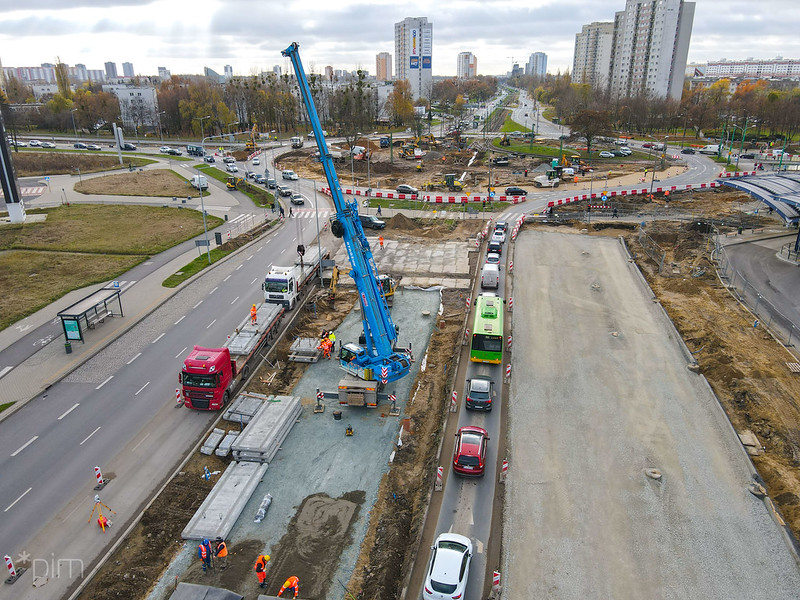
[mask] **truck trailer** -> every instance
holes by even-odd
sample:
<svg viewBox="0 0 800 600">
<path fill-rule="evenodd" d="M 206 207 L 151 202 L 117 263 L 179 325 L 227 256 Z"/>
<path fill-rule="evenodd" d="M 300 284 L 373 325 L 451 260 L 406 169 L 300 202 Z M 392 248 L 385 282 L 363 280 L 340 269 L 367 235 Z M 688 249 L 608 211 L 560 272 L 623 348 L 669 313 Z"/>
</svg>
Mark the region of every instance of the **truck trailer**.
<svg viewBox="0 0 800 600">
<path fill-rule="evenodd" d="M 291 310 L 297 302 L 303 289 L 313 278 L 320 268 L 320 258 L 328 258 L 328 250 L 324 247 L 319 250 L 314 247 L 307 249 L 303 248 L 304 255 L 298 258 L 292 266 L 272 266 L 266 276 L 262 286 L 266 303 L 279 304 Z"/>
<path fill-rule="evenodd" d="M 186 407 L 199 410 L 218 410 L 224 407 L 248 378 L 261 356 L 261 350 L 276 336 L 281 317 L 284 313 L 284 307 L 274 304 L 264 303 L 257 307 L 255 325 L 249 316 L 239 325 L 220 348 L 208 348 L 195 345 L 185 360 L 178 380 L 182 385 L 181 399 Z"/>
</svg>

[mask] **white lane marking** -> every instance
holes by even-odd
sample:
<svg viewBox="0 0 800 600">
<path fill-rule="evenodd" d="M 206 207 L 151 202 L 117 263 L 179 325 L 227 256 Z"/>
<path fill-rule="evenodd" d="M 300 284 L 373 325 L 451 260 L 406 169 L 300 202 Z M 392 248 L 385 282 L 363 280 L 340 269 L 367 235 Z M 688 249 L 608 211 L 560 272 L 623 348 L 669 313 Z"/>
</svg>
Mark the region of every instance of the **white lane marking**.
<svg viewBox="0 0 800 600">
<path fill-rule="evenodd" d="M 243 264 L 240 264 L 235 270 L 237 271 L 241 269 L 243 266 Z"/>
<path fill-rule="evenodd" d="M 150 383 L 149 381 L 143 385 L 135 394 L 135 396 L 139 396 L 137 395 L 142 392 L 149 384 Z"/>
<path fill-rule="evenodd" d="M 132 448 L 131 452 L 134 452 L 150 435 L 150 433 L 148 433 Z"/>
<path fill-rule="evenodd" d="M 283 254 L 284 253 L 286 249 L 285 248 L 281 250 L 280 254 Z"/>
<path fill-rule="evenodd" d="M 214 288 L 209 292 L 209 295 L 213 294 L 218 288 L 218 286 Z"/>
<path fill-rule="evenodd" d="M 193 306 L 193 309 L 195 309 L 200 306 L 201 303 L 202 305 L 203 300 L 200 300 L 198 303 Z"/>
<path fill-rule="evenodd" d="M 476 549 L 479 554 L 482 554 L 483 552 L 483 544 L 481 540 L 476 539 Z"/>
<path fill-rule="evenodd" d="M 27 494 L 32 490 L 32 487 L 30 487 L 24 492 L 13 502 L 3 511 L 6 512 L 9 510 Z"/>
<path fill-rule="evenodd" d="M 33 436 L 30 440 L 23 445 L 9 456 L 14 457 L 21 452 L 28 446 L 38 439 L 38 436 Z"/>
<path fill-rule="evenodd" d="M 256 279 L 252 280 L 250 285 L 253 285 L 258 279 L 259 278 L 254 278 Z M 0 377 L 2 376 L 1 374 Z"/>
<path fill-rule="evenodd" d="M 174 325 L 178 325 L 184 318 L 185 320 L 186 315 L 184 315 L 178 319 L 174 324 Z"/>
<path fill-rule="evenodd" d="M 226 276 L 223 280 L 223 282 L 227 281 L 231 276 L 232 275 L 230 275 Z"/>
<path fill-rule="evenodd" d="M 138 353 L 130 360 L 126 363 L 129 365 L 137 359 L 143 353 L 139 352 L 141 353 Z"/>
<path fill-rule="evenodd" d="M 0 370 L 0 378 L 1 378 L 15 367 L 9 366 L 8 366 Z"/>
<path fill-rule="evenodd" d="M 98 426 L 95 430 L 84 439 L 80 444 L 81 445 L 82 445 L 92 437 L 95 433 L 101 429 L 101 426 Z"/>
<path fill-rule="evenodd" d="M 250 255 L 246 260 L 248 261 L 252 259 L 254 256 L 255 255 Z"/>
<path fill-rule="evenodd" d="M 65 517 L 64 521 L 67 521 L 77 510 L 86 505 L 82 502 L 81 502 L 76 505 L 76 507 Z M 90 500 L 90 496 L 86 496 L 86 500 Z"/>
<path fill-rule="evenodd" d="M 114 375 L 110 376 L 95 388 L 98 390 L 101 388 L 113 378 L 115 376 L 112 376 Z"/>
<path fill-rule="evenodd" d="M 232 306 L 240 297 L 238 295 L 231 303 Z"/>
<path fill-rule="evenodd" d="M 297 237 L 295 237 L 294 239 L 293 237 L 293 242 L 296 242 L 297 241 Z"/>
<path fill-rule="evenodd" d="M 188 348 L 189 347 L 185 347 L 173 358 L 179 358 Z"/>
<path fill-rule="evenodd" d="M 162 338 L 165 334 L 166 333 L 161 333 L 156 339 L 151 342 L 151 344 L 154 344 Z"/>
<path fill-rule="evenodd" d="M 60 416 L 56 420 L 61 420 L 69 414 L 81 404 L 79 403 L 75 403 L 71 408 L 66 411 Z"/>
<path fill-rule="evenodd" d="M 211 327 L 216 321 L 216 319 L 214 319 L 207 327 L 207 329 Z"/>
<path fill-rule="evenodd" d="M 263 248 L 263 246 L 260 246 L 257 250 L 257 252 L 260 252 Z"/>
</svg>

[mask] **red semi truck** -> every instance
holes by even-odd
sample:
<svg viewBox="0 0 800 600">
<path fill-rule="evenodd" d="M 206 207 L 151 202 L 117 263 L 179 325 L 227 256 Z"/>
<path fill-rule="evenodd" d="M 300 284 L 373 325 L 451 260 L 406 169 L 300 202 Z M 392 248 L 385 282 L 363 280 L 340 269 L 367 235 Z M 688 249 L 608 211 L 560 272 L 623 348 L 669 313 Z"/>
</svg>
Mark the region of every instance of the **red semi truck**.
<svg viewBox="0 0 800 600">
<path fill-rule="evenodd" d="M 264 303 L 257 307 L 256 324 L 252 324 L 249 315 L 234 331 L 221 348 L 207 348 L 196 345 L 186 358 L 178 380 L 182 385 L 182 400 L 186 407 L 201 410 L 219 410 L 225 406 L 244 381 L 248 379 L 252 368 L 261 354 L 260 350 L 277 334 L 279 323 L 285 309 L 279 304 Z"/>
</svg>

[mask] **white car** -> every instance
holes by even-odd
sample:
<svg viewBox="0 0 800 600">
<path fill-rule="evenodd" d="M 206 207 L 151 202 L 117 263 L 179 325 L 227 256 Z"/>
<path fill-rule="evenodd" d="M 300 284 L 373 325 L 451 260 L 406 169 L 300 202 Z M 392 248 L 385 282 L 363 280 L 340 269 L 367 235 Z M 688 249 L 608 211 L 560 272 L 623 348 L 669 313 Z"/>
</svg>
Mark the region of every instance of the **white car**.
<svg viewBox="0 0 800 600">
<path fill-rule="evenodd" d="M 619 153 L 620 152 L 626 156 L 630 156 L 632 153 L 631 149 L 625 146 L 618 148 Z"/>
<path fill-rule="evenodd" d="M 458 534 L 448 533 L 441 533 L 432 547 L 430 563 L 426 575 L 423 591 L 423 600 L 444 600 L 463 599 L 469 574 L 469 567 L 473 551 L 473 545 L 469 538 Z"/>
<path fill-rule="evenodd" d="M 159 150 L 161 154 L 162 153 L 167 153 L 170 149 L 171 151 L 171 147 L 167 146 L 161 146 Z"/>
<path fill-rule="evenodd" d="M 601 158 L 614 158 L 615 156 L 612 152 L 606 151 L 601 151 L 598 156 Z"/>
<path fill-rule="evenodd" d="M 226 166 L 226 170 L 231 173 L 236 173 L 239 171 L 238 167 L 234 164 L 227 164 Z"/>
<path fill-rule="evenodd" d="M 259 157 L 255 157 L 252 162 L 253 165 L 260 165 L 260 161 Z"/>
<path fill-rule="evenodd" d="M 506 239 L 506 235 L 504 231 L 500 230 L 495 230 L 493 233 L 490 241 L 495 242 L 504 243 Z"/>
<path fill-rule="evenodd" d="M 29 141 L 29 146 L 32 147 L 36 147 L 41 146 L 41 141 L 34 139 L 33 139 Z"/>
<path fill-rule="evenodd" d="M 57 147 L 56 146 L 53 142 L 46 141 L 42 142 L 41 142 L 40 146 L 43 148 L 48 148 L 52 149 Z"/>
</svg>

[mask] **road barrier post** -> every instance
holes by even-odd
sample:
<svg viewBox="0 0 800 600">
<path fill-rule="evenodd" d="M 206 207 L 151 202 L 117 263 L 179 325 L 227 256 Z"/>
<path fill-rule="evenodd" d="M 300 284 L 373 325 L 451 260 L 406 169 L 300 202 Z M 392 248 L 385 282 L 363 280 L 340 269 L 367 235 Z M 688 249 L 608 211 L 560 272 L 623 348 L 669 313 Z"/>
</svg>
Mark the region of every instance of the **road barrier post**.
<svg viewBox="0 0 800 600">
<path fill-rule="evenodd" d="M 510 351 L 512 346 L 512 335 L 509 335 L 507 338 L 507 350 Z"/>
<path fill-rule="evenodd" d="M 106 484 L 110 481 L 110 479 L 104 478 L 100 467 L 95 465 L 94 469 L 96 480 L 96 486 L 93 488 L 96 490 L 100 490 L 104 488 Z"/>
<path fill-rule="evenodd" d="M 508 460 L 504 459 L 502 464 L 500 476 L 500 483 L 505 483 L 508 471 Z"/>
<path fill-rule="evenodd" d="M 510 382 L 511 372 L 511 364 L 509 363 L 506 368 L 505 375 L 505 383 L 506 383 Z"/>
<path fill-rule="evenodd" d="M 437 467 L 437 472 L 435 484 L 435 491 L 442 491 L 443 487 L 443 469 L 442 465 Z"/>
<path fill-rule="evenodd" d="M 12 584 L 18 580 L 19 578 L 26 570 L 25 568 L 16 569 L 10 556 L 6 555 L 5 554 L 4 559 L 9 572 L 9 577 L 5 579 L 5 584 Z"/>
<path fill-rule="evenodd" d="M 495 594 L 499 594 L 501 587 L 501 575 L 499 571 L 495 570 L 493 573 L 492 586 L 492 592 Z"/>
<path fill-rule="evenodd" d="M 466 345 L 468 342 L 470 334 L 470 330 L 468 329 L 465 330 L 464 340 L 462 341 L 462 345 Z"/>
<path fill-rule="evenodd" d="M 510 297 L 509 298 L 508 304 L 509 312 L 513 312 L 513 297 L 514 296 Z"/>
<path fill-rule="evenodd" d="M 458 405 L 457 404 L 457 391 L 453 390 L 451 397 L 450 410 L 450 412 L 457 412 Z"/>
<path fill-rule="evenodd" d="M 176 388 L 176 407 L 178 408 L 182 406 L 183 404 L 183 400 L 181 396 L 181 393 L 180 388 Z"/>
</svg>

